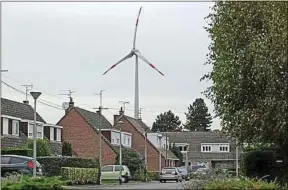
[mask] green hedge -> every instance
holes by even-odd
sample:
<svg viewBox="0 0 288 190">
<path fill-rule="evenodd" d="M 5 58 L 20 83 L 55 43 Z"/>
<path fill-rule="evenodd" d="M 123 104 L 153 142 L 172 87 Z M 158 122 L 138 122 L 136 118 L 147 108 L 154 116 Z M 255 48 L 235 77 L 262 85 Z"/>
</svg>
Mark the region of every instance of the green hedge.
<svg viewBox="0 0 288 190">
<path fill-rule="evenodd" d="M 23 147 L 8 147 L 10 148 L 5 148 L 1 149 L 1 154 L 4 155 L 19 155 L 32 157 L 33 155 L 33 151 L 34 150 Z"/>
<path fill-rule="evenodd" d="M 257 190 L 266 189 L 280 189 L 280 187 L 274 182 L 266 182 L 262 180 L 258 179 L 253 179 L 243 178 L 241 179 L 232 178 L 228 179 L 219 179 L 213 180 L 205 184 L 204 189 L 220 189 L 224 190 L 237 189 L 259 189 Z"/>
<path fill-rule="evenodd" d="M 7 178 L 1 180 L 1 189 L 4 190 L 53 190 L 60 190 L 65 189 L 61 186 L 64 185 L 66 184 L 59 179 L 60 178 L 54 177 L 48 177 L 36 178 L 29 176 L 22 176 L 18 174 L 19 175 L 12 175 Z"/>
<path fill-rule="evenodd" d="M 64 167 L 87 168 L 97 168 L 98 166 L 98 161 L 97 163 L 96 159 L 90 158 L 86 158 L 66 157 L 40 157 L 36 159 L 42 166 L 43 172 L 45 176 L 60 176 L 61 174 L 61 168 Z"/>
<path fill-rule="evenodd" d="M 62 180 L 68 181 L 66 182 L 71 185 L 78 184 L 82 184 L 80 185 L 87 184 L 96 184 L 98 175 L 98 169 L 96 168 L 76 168 L 66 167 L 62 167 L 61 172 Z"/>
<path fill-rule="evenodd" d="M 159 176 L 159 172 L 157 171 L 149 171 L 147 172 L 148 180 L 157 181 L 161 180 L 160 179 Z"/>
</svg>

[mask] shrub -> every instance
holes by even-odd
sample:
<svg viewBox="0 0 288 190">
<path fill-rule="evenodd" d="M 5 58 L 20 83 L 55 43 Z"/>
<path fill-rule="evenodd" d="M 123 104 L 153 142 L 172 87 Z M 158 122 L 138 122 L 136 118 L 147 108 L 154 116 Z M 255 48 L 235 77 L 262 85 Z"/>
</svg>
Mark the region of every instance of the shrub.
<svg viewBox="0 0 288 190">
<path fill-rule="evenodd" d="M 139 170 L 143 169 L 143 163 L 140 154 L 134 150 L 130 148 L 123 148 L 122 151 L 122 164 L 127 166 L 128 167 L 130 172 L 131 172 L 131 176 L 134 176 L 135 172 Z M 119 164 L 119 155 L 117 155 L 116 162 L 115 164 Z"/>
<path fill-rule="evenodd" d="M 86 168 L 97 168 L 98 164 L 96 160 L 92 158 L 85 158 L 67 157 L 41 157 L 37 158 L 37 160 L 42 166 L 44 175 L 47 176 L 60 176 L 61 174 L 61 168 L 63 167 L 67 167 Z"/>
<path fill-rule="evenodd" d="M 62 155 L 65 156 L 72 156 L 72 146 L 70 142 L 64 141 L 62 147 Z"/>
<path fill-rule="evenodd" d="M 36 178 L 29 176 L 21 176 L 15 184 L 15 180 L 6 179 L 2 180 L 1 181 L 1 189 L 4 190 L 52 190 L 50 189 L 56 190 L 60 190 L 65 189 L 61 186 L 66 184 L 59 179 L 60 178 L 54 177 L 48 177 Z"/>
<path fill-rule="evenodd" d="M 160 177 L 159 179 L 159 172 L 158 171 L 154 172 L 156 171 L 148 171 L 147 174 L 148 180 L 157 181 L 159 181 Z"/>
<path fill-rule="evenodd" d="M 96 184 L 98 175 L 98 169 L 96 168 L 76 168 L 66 167 L 62 167 L 61 172 L 62 180 L 66 180 L 68 184 Z"/>
<path fill-rule="evenodd" d="M 4 155 L 12 154 L 13 155 L 18 155 L 27 156 L 31 157 L 33 154 L 33 149 L 29 149 L 25 147 L 8 147 L 10 148 L 5 148 L 1 149 L 1 154 Z"/>
<path fill-rule="evenodd" d="M 258 179 L 252 179 L 244 178 L 240 179 L 233 178 L 229 179 L 218 179 L 208 182 L 204 187 L 204 189 L 221 189 L 225 190 L 232 189 L 274 189 L 279 189 L 280 187 L 274 182 L 266 182 L 262 180 Z"/>
<path fill-rule="evenodd" d="M 37 139 L 36 142 L 37 156 L 41 157 L 42 156 L 51 156 L 51 152 L 48 144 L 48 140 L 44 139 Z M 26 144 L 27 148 L 34 150 L 33 149 L 33 139 L 29 139 Z"/>
<path fill-rule="evenodd" d="M 139 170 L 135 172 L 134 176 L 132 176 L 132 180 L 137 181 L 145 181 L 145 172 L 143 170 Z"/>
</svg>

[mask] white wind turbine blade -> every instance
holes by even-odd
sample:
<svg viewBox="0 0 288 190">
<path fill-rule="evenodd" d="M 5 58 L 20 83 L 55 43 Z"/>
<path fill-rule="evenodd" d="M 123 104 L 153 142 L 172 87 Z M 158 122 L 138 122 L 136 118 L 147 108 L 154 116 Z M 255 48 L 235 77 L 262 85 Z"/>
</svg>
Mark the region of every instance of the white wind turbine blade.
<svg viewBox="0 0 288 190">
<path fill-rule="evenodd" d="M 136 36 L 138 27 L 138 23 L 140 15 L 142 8 L 143 7 L 140 7 L 138 15 L 136 22 L 134 34 L 133 46 L 134 50 L 136 46 Z"/>
<path fill-rule="evenodd" d="M 127 55 L 115 64 L 111 66 L 108 70 L 103 73 L 104 76 L 105 74 L 116 66 L 120 64 L 122 62 L 132 57 L 133 55 L 134 54 L 130 53 Z"/>
<path fill-rule="evenodd" d="M 137 55 L 135 56 L 137 56 L 141 59 L 152 68 L 162 75 L 163 76 L 165 75 L 159 70 L 150 62 L 138 51 L 134 53 Z"/>
</svg>

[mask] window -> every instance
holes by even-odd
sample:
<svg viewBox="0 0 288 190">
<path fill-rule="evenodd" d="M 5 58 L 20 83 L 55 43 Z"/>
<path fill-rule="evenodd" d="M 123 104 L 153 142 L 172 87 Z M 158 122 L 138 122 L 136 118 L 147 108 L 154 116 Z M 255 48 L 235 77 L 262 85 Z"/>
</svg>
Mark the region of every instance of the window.
<svg viewBox="0 0 288 190">
<path fill-rule="evenodd" d="M 1 164 L 8 164 L 10 160 L 10 157 L 6 156 L 1 156 Z"/>
<path fill-rule="evenodd" d="M 53 141 L 54 141 L 54 129 L 55 131 L 54 127 L 50 127 L 50 140 Z"/>
<path fill-rule="evenodd" d="M 114 143 L 114 139 L 112 139 L 112 143 Z"/>
<path fill-rule="evenodd" d="M 120 141 L 118 137 L 117 139 L 117 143 L 118 145 Z"/>
<path fill-rule="evenodd" d="M 43 127 L 38 125 L 37 126 L 37 138 L 41 138 L 42 140 L 43 128 Z"/>
<path fill-rule="evenodd" d="M 117 166 L 115 166 L 115 171 L 120 171 L 120 166 L 115 165 Z M 123 165 L 122 167 L 122 171 L 124 171 Z"/>
<path fill-rule="evenodd" d="M 182 146 L 179 146 L 180 151 L 184 150 L 182 148 Z"/>
<path fill-rule="evenodd" d="M 187 151 L 187 146 L 184 146 L 184 151 Z"/>
<path fill-rule="evenodd" d="M 32 138 L 33 136 L 33 130 L 34 124 L 29 124 L 28 133 L 28 137 Z"/>
<path fill-rule="evenodd" d="M 202 152 L 211 152 L 211 146 L 202 146 Z"/>
<path fill-rule="evenodd" d="M 19 121 L 15 120 L 13 120 L 12 123 L 12 135 L 19 136 Z"/>
<path fill-rule="evenodd" d="M 128 137 L 128 143 L 126 144 L 130 145 L 130 137 Z"/>
<path fill-rule="evenodd" d="M 105 166 L 100 170 L 103 172 L 112 172 L 113 170 L 113 166 Z"/>
<path fill-rule="evenodd" d="M 59 128 L 57 128 L 57 141 L 61 141 L 61 129 Z"/>
<path fill-rule="evenodd" d="M 11 164 L 24 163 L 26 160 L 22 158 L 14 157 L 12 157 L 10 162 Z"/>
<path fill-rule="evenodd" d="M 220 146 L 220 152 L 228 152 L 228 147 L 226 146 Z"/>
<path fill-rule="evenodd" d="M 124 137 L 124 145 L 126 145 L 126 137 Z"/>
</svg>

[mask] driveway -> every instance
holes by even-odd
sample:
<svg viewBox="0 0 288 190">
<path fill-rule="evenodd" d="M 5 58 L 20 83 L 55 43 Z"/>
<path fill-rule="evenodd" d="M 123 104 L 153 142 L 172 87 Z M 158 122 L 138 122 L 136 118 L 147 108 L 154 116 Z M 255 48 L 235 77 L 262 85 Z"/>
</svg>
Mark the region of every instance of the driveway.
<svg viewBox="0 0 288 190">
<path fill-rule="evenodd" d="M 70 190 L 85 189 L 183 189 L 183 184 L 179 182 L 180 183 L 172 182 L 162 183 L 158 182 L 154 181 L 156 182 L 149 182 L 143 183 L 145 182 L 133 183 L 129 183 L 120 185 L 116 184 L 106 185 L 99 185 L 101 186 L 95 185 L 86 185 L 76 186 L 72 186 L 66 187 Z"/>
</svg>

